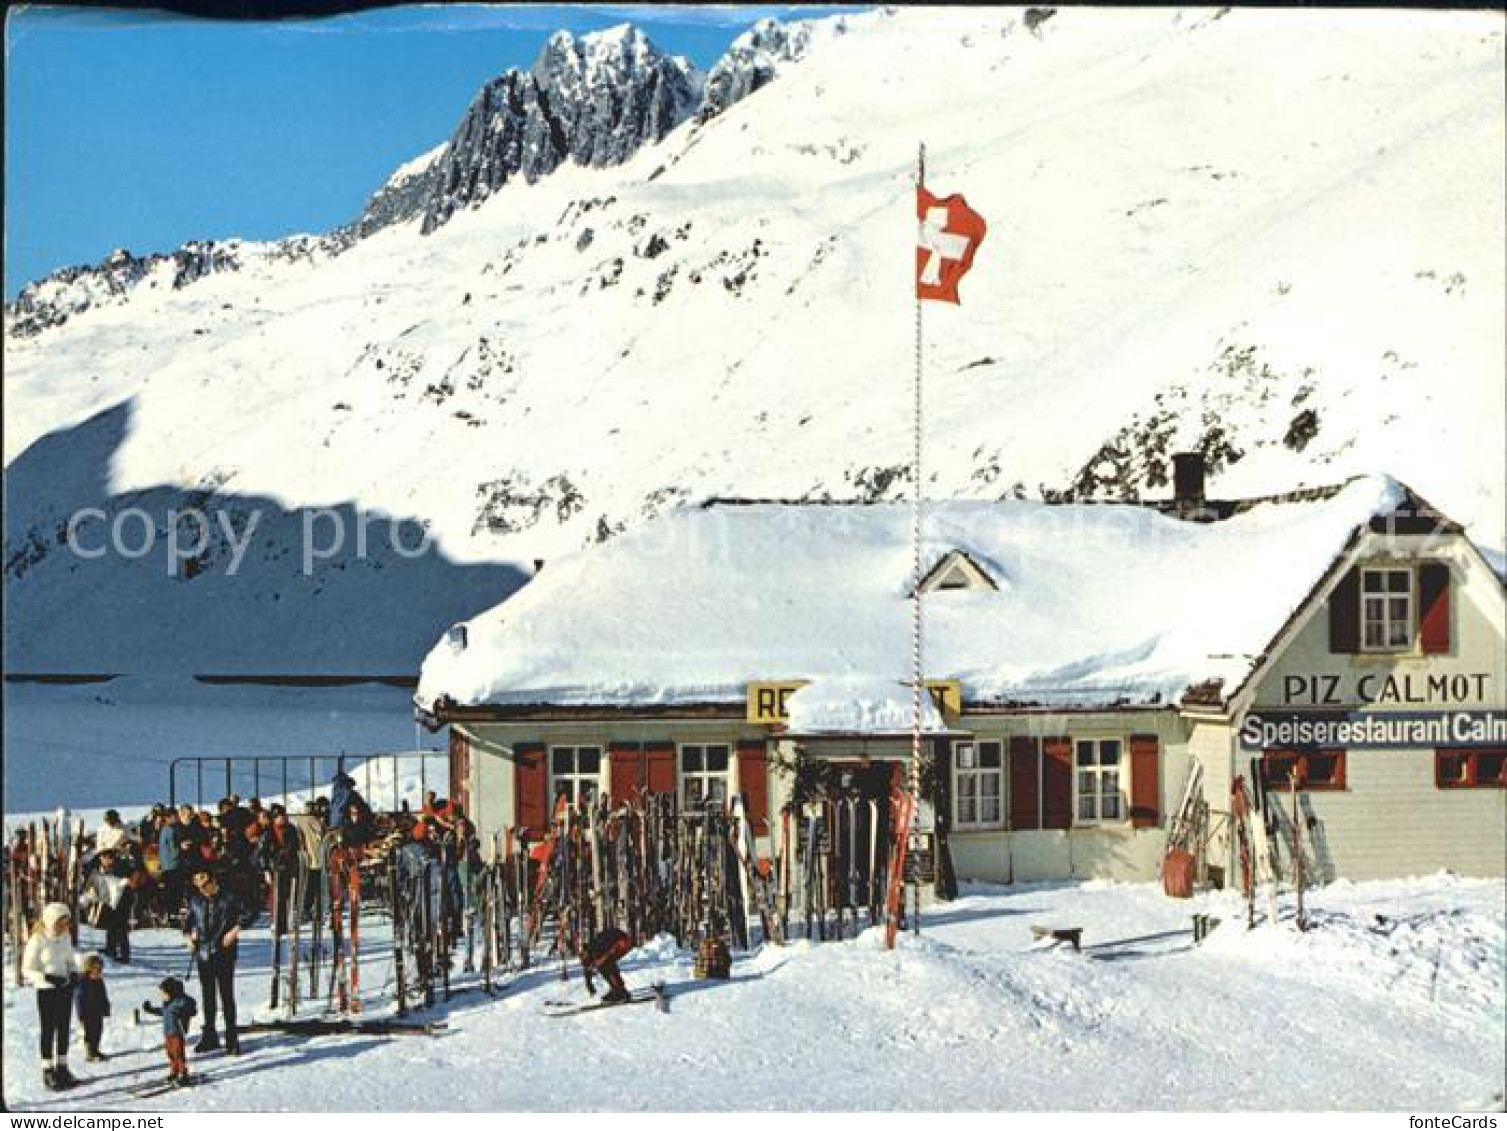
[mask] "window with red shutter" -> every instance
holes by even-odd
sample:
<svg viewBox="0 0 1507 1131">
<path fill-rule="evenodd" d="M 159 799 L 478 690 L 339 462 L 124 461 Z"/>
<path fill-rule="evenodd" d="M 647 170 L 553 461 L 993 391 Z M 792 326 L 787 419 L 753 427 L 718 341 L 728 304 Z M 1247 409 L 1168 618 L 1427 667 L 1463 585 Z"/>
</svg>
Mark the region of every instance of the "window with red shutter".
<svg viewBox="0 0 1507 1131">
<path fill-rule="evenodd" d="M 1435 768 L 1436 786 L 1441 789 L 1502 788 L 1507 787 L 1507 748 L 1499 747 L 1478 748 L 1443 748 L 1435 750 Z"/>
<path fill-rule="evenodd" d="M 1298 789 L 1309 791 L 1342 790 L 1346 788 L 1345 777 L 1346 753 L 1343 749 L 1306 751 L 1269 749 L 1263 752 L 1261 763 L 1263 781 L 1266 789 L 1276 791 L 1291 789 L 1291 776 L 1296 772 L 1298 779 Z"/>
</svg>

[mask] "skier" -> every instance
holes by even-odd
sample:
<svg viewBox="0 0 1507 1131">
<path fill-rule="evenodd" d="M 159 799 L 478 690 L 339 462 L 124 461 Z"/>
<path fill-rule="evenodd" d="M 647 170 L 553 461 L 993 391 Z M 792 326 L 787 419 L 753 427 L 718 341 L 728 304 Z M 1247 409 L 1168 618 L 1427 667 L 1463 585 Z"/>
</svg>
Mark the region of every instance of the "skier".
<svg viewBox="0 0 1507 1131">
<path fill-rule="evenodd" d="M 22 971 L 25 981 L 37 989 L 37 1005 L 40 1022 L 40 1045 L 44 1084 L 48 1090 L 57 1091 L 77 1084 L 66 1063 L 72 1007 L 72 990 L 77 978 L 80 963 L 70 938 L 71 916 L 66 904 L 54 902 L 44 906 L 38 923 L 33 929 L 23 952 Z"/>
<path fill-rule="evenodd" d="M 98 1062 L 109 1058 L 100 1049 L 104 1020 L 110 1013 L 110 1004 L 104 978 L 104 961 L 102 956 L 92 953 L 83 957 L 83 974 L 74 991 L 74 1005 L 83 1030 L 87 1061 Z"/>
<path fill-rule="evenodd" d="M 603 974 L 609 985 L 609 990 L 602 1000 L 606 1003 L 614 1004 L 629 1001 L 631 997 L 616 961 L 631 949 L 631 940 L 622 930 L 608 926 L 592 937 L 582 952 L 581 959 L 588 990 L 594 994 L 592 983 L 592 972 Z"/>
<path fill-rule="evenodd" d="M 174 977 L 167 977 L 158 986 L 164 1003 L 160 1007 L 144 1001 L 143 1007 L 146 1012 L 163 1018 L 164 1047 L 170 1066 L 169 1083 L 182 1087 L 190 1082 L 185 1044 L 190 1022 L 198 1009 L 194 999 L 186 995 L 182 982 Z"/>
<path fill-rule="evenodd" d="M 188 942 L 195 950 L 205 1009 L 203 1034 L 194 1051 L 202 1053 L 219 1049 L 220 1041 L 216 1028 L 217 1008 L 224 1010 L 225 1050 L 228 1055 L 239 1055 L 240 1048 L 236 1025 L 237 1012 L 234 991 L 235 968 L 240 933 L 255 921 L 256 912 L 222 886 L 211 872 L 201 868 L 193 876 L 194 895 L 190 897 L 185 933 Z"/>
</svg>

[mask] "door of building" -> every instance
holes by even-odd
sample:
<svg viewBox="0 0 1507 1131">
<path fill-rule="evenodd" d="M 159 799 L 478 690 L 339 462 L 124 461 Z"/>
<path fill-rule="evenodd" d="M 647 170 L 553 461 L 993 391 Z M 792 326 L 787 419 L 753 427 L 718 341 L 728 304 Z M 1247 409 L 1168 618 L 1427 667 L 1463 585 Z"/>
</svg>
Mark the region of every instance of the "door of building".
<svg viewBox="0 0 1507 1131">
<path fill-rule="evenodd" d="M 891 844 L 891 795 L 896 783 L 903 780 L 904 767 L 899 761 L 833 761 L 830 818 L 832 841 L 831 853 L 834 885 L 847 900 L 848 906 L 881 909 L 884 901 L 884 883 Z"/>
</svg>

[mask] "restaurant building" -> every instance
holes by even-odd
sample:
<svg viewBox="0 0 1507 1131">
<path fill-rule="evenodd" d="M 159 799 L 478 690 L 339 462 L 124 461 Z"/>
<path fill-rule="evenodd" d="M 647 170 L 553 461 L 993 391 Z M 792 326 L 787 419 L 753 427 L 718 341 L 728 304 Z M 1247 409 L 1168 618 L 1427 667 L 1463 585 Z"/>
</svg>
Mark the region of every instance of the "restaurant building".
<svg viewBox="0 0 1507 1131">
<path fill-rule="evenodd" d="M 925 507 L 922 592 L 925 750 L 931 760 L 925 821 L 942 835 L 958 877 L 1002 882 L 1078 878 L 1154 881 L 1194 764 L 1211 817 L 1207 859 L 1230 874 L 1233 850 L 1225 815 L 1236 776 L 1267 775 L 1303 813 L 1310 875 L 1320 881 L 1428 874 L 1503 875 L 1507 829 L 1507 589 L 1465 532 L 1403 485 L 1381 476 L 1261 499 L 1206 500 L 1197 461 L 1181 460 L 1176 498 L 1152 503 L 930 502 Z M 906 504 L 716 501 L 668 514 L 604 544 L 551 563 L 507 601 L 451 629 L 426 658 L 415 703 L 423 722 L 450 727 L 453 792 L 482 828 L 544 830 L 557 794 L 625 800 L 644 790 L 677 794 L 682 806 L 744 792 L 765 854 L 777 853 L 802 766 L 824 765 L 829 783 L 884 804 L 911 751 L 910 512 Z"/>
</svg>

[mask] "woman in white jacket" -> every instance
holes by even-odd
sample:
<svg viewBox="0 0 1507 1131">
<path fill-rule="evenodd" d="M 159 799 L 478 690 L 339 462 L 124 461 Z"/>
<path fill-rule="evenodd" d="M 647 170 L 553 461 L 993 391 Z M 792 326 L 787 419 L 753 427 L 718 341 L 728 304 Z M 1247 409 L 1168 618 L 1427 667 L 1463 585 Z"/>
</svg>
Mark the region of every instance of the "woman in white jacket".
<svg viewBox="0 0 1507 1131">
<path fill-rule="evenodd" d="M 112 809 L 105 811 L 103 824 L 96 835 L 95 849 L 96 854 L 108 851 L 119 852 L 128 847 L 131 839 L 129 832 L 124 826 L 117 810 Z"/>
<path fill-rule="evenodd" d="M 61 903 L 49 903 L 43 908 L 39 923 L 33 930 L 23 952 L 22 971 L 26 982 L 36 988 L 40 1027 L 44 1085 L 54 1091 L 73 1086 L 76 1082 L 66 1063 L 74 986 L 83 964 L 70 939 L 71 916 L 68 907 Z"/>
</svg>

